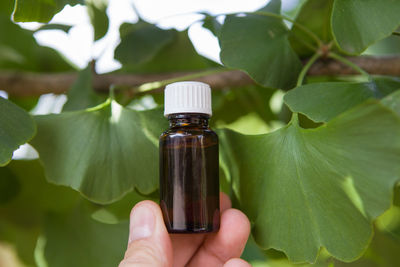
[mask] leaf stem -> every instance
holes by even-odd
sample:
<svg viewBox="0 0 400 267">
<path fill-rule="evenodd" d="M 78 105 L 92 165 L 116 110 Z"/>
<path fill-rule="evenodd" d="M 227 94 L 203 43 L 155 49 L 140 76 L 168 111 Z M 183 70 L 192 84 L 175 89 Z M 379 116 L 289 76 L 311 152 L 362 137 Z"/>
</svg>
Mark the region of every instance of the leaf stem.
<svg viewBox="0 0 400 267">
<path fill-rule="evenodd" d="M 393 32 L 392 35 L 399 36 L 400 36 L 400 32 Z"/>
<path fill-rule="evenodd" d="M 307 73 L 309 69 L 321 55 L 318 51 L 317 53 L 316 53 L 312 56 L 304 66 L 301 71 L 298 77 L 297 84 L 296 86 L 301 86 Z"/>
<path fill-rule="evenodd" d="M 352 62 L 344 57 L 340 56 L 340 55 L 333 52 L 329 52 L 328 57 L 335 59 L 352 68 L 364 76 L 369 80 L 367 81 L 371 81 L 372 78 L 371 77 L 367 72 Z"/>
<path fill-rule="evenodd" d="M 299 121 L 298 114 L 297 112 L 293 112 L 292 115 L 291 119 L 289 123 L 290 124 L 297 125 L 295 126 L 299 125 Z"/>
<path fill-rule="evenodd" d="M 137 8 L 137 7 L 133 1 L 130 2 L 130 3 L 133 10 L 137 16 L 140 22 L 140 20 L 143 20 L 141 15 Z"/>
<path fill-rule="evenodd" d="M 145 83 L 141 85 L 138 87 L 134 88 L 134 91 L 137 92 L 141 93 L 151 91 L 158 88 L 162 87 L 168 84 L 181 81 L 190 80 L 201 77 L 213 74 L 229 71 L 229 69 L 225 68 L 214 68 L 216 69 L 212 69 L 201 72 L 186 75 L 170 79 L 163 80 L 154 82 Z"/>
</svg>

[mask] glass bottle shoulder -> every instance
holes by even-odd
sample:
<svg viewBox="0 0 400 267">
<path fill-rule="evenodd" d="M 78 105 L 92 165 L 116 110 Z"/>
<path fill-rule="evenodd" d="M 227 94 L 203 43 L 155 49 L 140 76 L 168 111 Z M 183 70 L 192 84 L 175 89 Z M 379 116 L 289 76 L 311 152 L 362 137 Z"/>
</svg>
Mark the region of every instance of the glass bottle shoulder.
<svg viewBox="0 0 400 267">
<path fill-rule="evenodd" d="M 218 137 L 216 133 L 214 131 L 207 127 L 208 128 L 192 127 L 179 127 L 175 128 L 171 128 L 162 133 L 160 137 L 160 142 L 161 140 L 182 139 L 200 138 L 210 139 L 210 141 L 213 141 L 218 142 Z"/>
</svg>

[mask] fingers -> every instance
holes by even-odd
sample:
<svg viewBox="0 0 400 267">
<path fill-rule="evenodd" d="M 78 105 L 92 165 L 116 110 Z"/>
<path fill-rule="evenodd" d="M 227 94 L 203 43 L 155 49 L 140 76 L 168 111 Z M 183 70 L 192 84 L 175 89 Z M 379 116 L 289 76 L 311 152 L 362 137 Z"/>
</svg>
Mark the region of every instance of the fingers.
<svg viewBox="0 0 400 267">
<path fill-rule="evenodd" d="M 220 231 L 216 234 L 207 236 L 203 244 L 199 249 L 195 256 L 190 260 L 189 266 L 218 266 L 223 264 L 232 258 L 240 257 L 241 253 L 242 253 L 250 233 L 250 223 L 246 216 L 241 211 L 234 209 L 228 209 L 222 213 Z"/>
<path fill-rule="evenodd" d="M 204 240 L 205 234 L 174 234 L 170 235 L 172 243 L 173 249 L 173 267 L 181 267 L 185 266 L 190 259 L 197 250 Z"/>
<path fill-rule="evenodd" d="M 167 231 L 164 224 L 162 214 L 158 204 L 147 200 L 138 203 L 132 210 L 130 218 L 130 228 L 128 249 L 126 251 L 124 260 L 120 263 L 119 267 L 153 266 L 157 267 L 172 266 L 172 245 Z"/>
<path fill-rule="evenodd" d="M 221 213 L 226 210 L 230 208 L 231 208 L 231 201 L 228 195 L 223 192 L 220 192 L 220 207 Z"/>
<path fill-rule="evenodd" d="M 172 243 L 173 249 L 173 258 L 174 260 L 173 265 L 176 267 L 185 266 L 187 263 L 198 249 L 201 244 L 203 243 L 205 235 L 203 234 L 174 234 L 170 235 Z M 220 208 L 221 212 L 225 211 L 231 207 L 231 202 L 229 198 L 225 193 L 221 192 L 220 195 Z"/>
<path fill-rule="evenodd" d="M 251 265 L 247 262 L 239 258 L 234 258 L 226 262 L 223 266 L 224 267 L 251 267 Z"/>
</svg>

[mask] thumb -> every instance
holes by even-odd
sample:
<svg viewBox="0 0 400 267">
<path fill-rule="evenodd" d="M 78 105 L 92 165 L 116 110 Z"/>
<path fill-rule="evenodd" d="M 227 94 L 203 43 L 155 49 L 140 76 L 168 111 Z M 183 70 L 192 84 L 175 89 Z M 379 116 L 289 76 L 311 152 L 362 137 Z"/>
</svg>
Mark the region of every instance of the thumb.
<svg viewBox="0 0 400 267">
<path fill-rule="evenodd" d="M 168 233 L 164 224 L 162 214 L 159 206 L 155 202 L 146 200 L 138 203 L 131 211 L 130 220 L 130 229 L 128 247 L 124 259 L 118 267 L 154 266 L 157 267 L 172 266 L 172 245 Z"/>
</svg>

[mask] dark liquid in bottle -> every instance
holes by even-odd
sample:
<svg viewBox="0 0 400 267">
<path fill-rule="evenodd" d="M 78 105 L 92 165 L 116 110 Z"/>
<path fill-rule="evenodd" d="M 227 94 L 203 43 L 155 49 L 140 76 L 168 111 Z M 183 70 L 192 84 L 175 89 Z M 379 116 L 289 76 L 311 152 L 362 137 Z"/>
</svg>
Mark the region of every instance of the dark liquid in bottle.
<svg viewBox="0 0 400 267">
<path fill-rule="evenodd" d="M 171 129 L 162 135 L 160 139 L 160 205 L 163 212 L 164 219 L 167 229 L 171 233 L 192 233 L 213 232 L 218 230 L 220 221 L 219 200 L 219 172 L 218 149 L 218 139 L 216 134 L 207 128 L 203 129 L 199 128 L 184 127 L 184 128 Z"/>
</svg>

